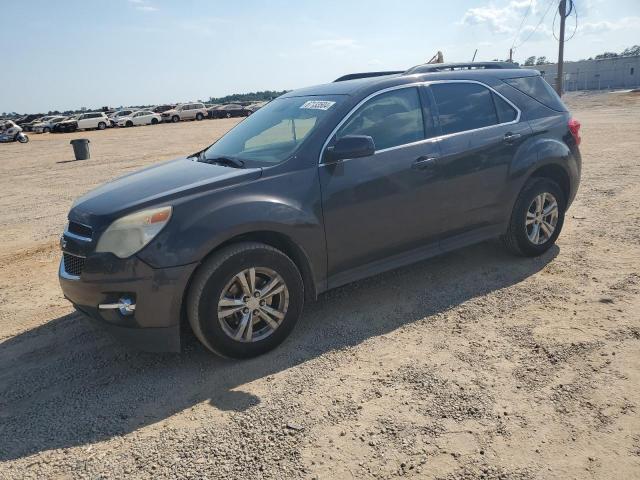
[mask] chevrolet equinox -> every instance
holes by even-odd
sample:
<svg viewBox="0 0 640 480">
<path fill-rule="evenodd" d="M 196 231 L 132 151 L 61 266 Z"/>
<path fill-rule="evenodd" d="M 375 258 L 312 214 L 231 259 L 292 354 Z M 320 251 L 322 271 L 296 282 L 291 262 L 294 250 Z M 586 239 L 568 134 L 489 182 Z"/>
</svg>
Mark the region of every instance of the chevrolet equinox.
<svg viewBox="0 0 640 480">
<path fill-rule="evenodd" d="M 403 72 L 378 72 L 346 75 L 329 84 L 292 91 L 267 104 L 208 147 L 189 156 L 153 166 L 115 180 L 89 192 L 73 204 L 61 242 L 63 252 L 58 274 L 64 295 L 79 310 L 129 344 L 150 351 L 180 351 L 180 330 L 189 324 L 199 340 L 212 352 L 232 358 L 253 357 L 272 349 L 289 335 L 301 314 L 304 304 L 325 290 L 497 236 L 514 254 L 538 256 L 554 245 L 579 184 L 581 167 L 579 124 L 537 71 L 491 63 L 420 65 Z"/>
</svg>

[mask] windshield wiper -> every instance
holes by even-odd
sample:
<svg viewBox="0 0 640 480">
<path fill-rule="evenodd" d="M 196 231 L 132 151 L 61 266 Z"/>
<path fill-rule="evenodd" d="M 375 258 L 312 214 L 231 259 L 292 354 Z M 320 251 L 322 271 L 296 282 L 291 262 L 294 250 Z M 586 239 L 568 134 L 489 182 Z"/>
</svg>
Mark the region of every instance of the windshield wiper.
<svg viewBox="0 0 640 480">
<path fill-rule="evenodd" d="M 198 156 L 199 161 L 204 163 L 217 164 L 237 168 L 245 168 L 245 163 L 243 160 L 230 156 L 219 156 L 208 158 L 204 155 L 204 152 L 200 152 Z"/>
</svg>

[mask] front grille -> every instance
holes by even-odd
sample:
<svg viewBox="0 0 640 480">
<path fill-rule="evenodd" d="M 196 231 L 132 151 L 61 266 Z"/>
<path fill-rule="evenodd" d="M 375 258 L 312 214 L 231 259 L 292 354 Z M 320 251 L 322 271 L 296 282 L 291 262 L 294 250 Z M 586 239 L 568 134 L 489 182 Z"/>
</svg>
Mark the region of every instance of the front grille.
<svg viewBox="0 0 640 480">
<path fill-rule="evenodd" d="M 67 253 L 63 253 L 63 259 L 65 272 L 70 275 L 76 276 L 80 276 L 82 272 L 85 262 L 85 258 L 76 256 Z"/>
<path fill-rule="evenodd" d="M 91 239 L 92 235 L 92 228 L 88 226 L 78 223 L 70 221 L 67 229 L 70 233 Z"/>
</svg>

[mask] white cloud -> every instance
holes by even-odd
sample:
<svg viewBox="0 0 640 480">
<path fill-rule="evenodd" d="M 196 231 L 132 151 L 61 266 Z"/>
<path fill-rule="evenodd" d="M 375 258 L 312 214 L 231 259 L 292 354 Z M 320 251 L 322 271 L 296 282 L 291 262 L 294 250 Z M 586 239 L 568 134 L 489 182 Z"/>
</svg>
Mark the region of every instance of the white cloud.
<svg viewBox="0 0 640 480">
<path fill-rule="evenodd" d="M 599 34 L 613 30 L 630 29 L 640 29 L 640 17 L 629 16 L 631 17 L 624 17 L 616 21 L 601 21 L 585 23 L 579 27 L 578 32 L 585 35 L 594 34 Z"/>
<path fill-rule="evenodd" d="M 311 46 L 318 49 L 326 50 L 339 51 L 360 49 L 361 47 L 355 39 L 344 37 L 346 38 L 338 38 L 318 40 L 311 43 Z"/>
<path fill-rule="evenodd" d="M 149 0 L 128 0 L 128 2 L 135 5 L 135 9 L 140 11 L 149 12 L 153 12 L 158 10 L 158 8 L 151 5 L 148 1 Z"/>
<path fill-rule="evenodd" d="M 483 6 L 468 9 L 459 24 L 468 26 L 483 25 L 487 27 L 492 33 L 505 34 L 511 34 L 515 32 L 531 3 L 531 10 L 528 15 L 528 19 L 535 18 L 537 11 L 537 0 L 513 0 L 502 7 L 496 7 L 493 3 Z"/>
<path fill-rule="evenodd" d="M 519 44 L 525 41 L 533 41 L 544 40 L 552 37 L 552 33 L 550 28 L 546 25 L 540 24 L 536 29 L 536 25 L 528 25 L 523 27 L 518 36 L 515 43 Z"/>
</svg>

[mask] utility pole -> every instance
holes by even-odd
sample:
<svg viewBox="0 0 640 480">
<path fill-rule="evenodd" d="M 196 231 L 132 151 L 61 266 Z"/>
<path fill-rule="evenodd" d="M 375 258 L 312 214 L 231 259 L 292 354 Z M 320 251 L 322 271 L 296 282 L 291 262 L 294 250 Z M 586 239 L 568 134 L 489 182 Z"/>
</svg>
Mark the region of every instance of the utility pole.
<svg viewBox="0 0 640 480">
<path fill-rule="evenodd" d="M 513 57 L 512 59 L 513 52 L 513 48 L 510 48 L 509 51 L 509 62 L 512 63 L 513 63 Z"/>
<path fill-rule="evenodd" d="M 560 0 L 559 7 L 560 24 L 559 43 L 558 58 L 557 69 L 556 90 L 559 96 L 562 96 L 563 90 L 563 68 L 564 46 L 565 29 L 566 13 L 566 0 Z"/>
</svg>

